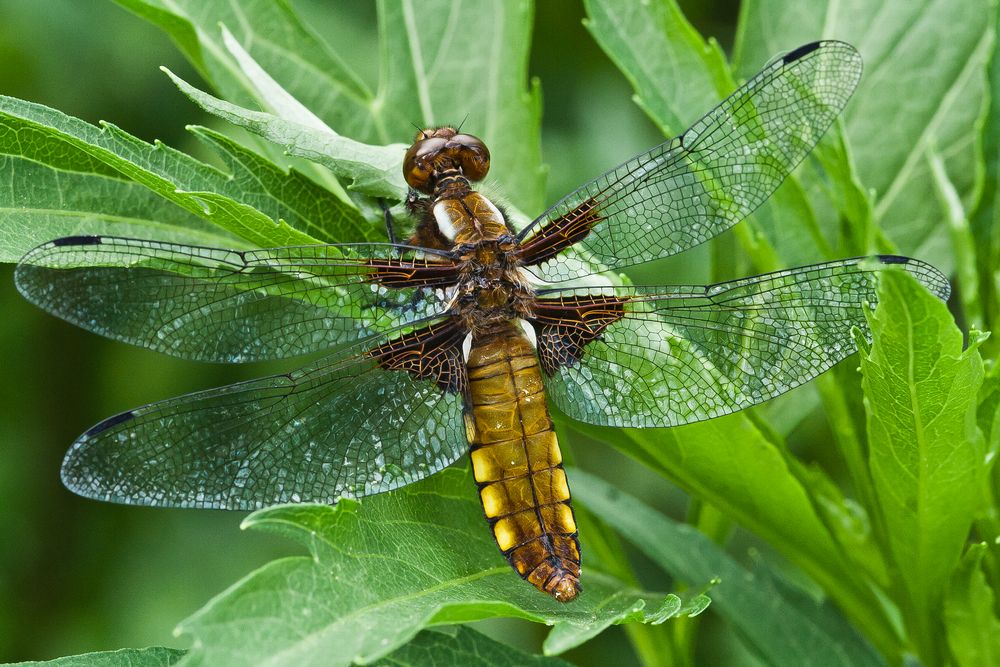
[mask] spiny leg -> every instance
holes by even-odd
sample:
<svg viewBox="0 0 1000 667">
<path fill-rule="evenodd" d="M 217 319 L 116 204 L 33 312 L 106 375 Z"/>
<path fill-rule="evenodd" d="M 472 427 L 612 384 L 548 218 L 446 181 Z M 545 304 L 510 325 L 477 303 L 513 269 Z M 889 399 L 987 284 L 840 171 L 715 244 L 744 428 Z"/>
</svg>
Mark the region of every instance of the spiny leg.
<svg viewBox="0 0 1000 667">
<path fill-rule="evenodd" d="M 383 212 L 387 235 L 389 242 L 395 245 L 398 243 L 394 227 L 394 219 L 389 206 L 384 198 L 379 198 L 379 204 Z"/>
</svg>

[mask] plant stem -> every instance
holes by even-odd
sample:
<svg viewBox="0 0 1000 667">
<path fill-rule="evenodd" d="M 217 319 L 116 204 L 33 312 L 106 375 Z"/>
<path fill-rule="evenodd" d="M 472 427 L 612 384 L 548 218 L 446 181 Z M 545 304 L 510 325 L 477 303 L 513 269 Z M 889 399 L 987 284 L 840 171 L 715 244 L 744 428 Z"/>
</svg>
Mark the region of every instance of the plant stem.
<svg viewBox="0 0 1000 667">
<path fill-rule="evenodd" d="M 692 496 L 689 503 L 687 519 L 687 523 L 694 526 L 711 540 L 721 546 L 726 542 L 734 526 L 733 521 L 713 505 Z M 672 624 L 673 637 L 674 645 L 680 660 L 686 665 L 694 665 L 698 634 L 700 627 L 700 617 L 677 618 Z"/>
<path fill-rule="evenodd" d="M 732 517 L 770 543 L 816 582 L 840 608 L 848 619 L 861 630 L 877 649 L 891 660 L 901 655 L 903 648 L 898 634 L 885 613 L 882 604 L 875 593 L 859 575 L 858 571 L 843 560 L 839 554 L 824 558 L 784 539 L 780 528 L 762 521 L 757 517 L 739 513 L 739 508 L 722 508 Z M 642 438 L 636 438 L 629 429 L 624 429 L 619 432 L 633 442 L 633 446 L 623 447 L 615 440 L 609 440 L 610 444 L 643 463 L 656 472 L 677 484 L 689 494 L 698 495 L 706 490 L 690 486 L 686 481 L 663 463 L 656 452 L 645 451 L 646 444 Z M 580 430 L 580 425 L 574 425 L 574 429 Z"/>
<path fill-rule="evenodd" d="M 587 551 L 600 565 L 604 572 L 637 589 L 642 588 L 636 577 L 620 540 L 612 529 L 592 515 L 583 507 L 577 505 L 574 510 L 580 534 L 586 536 Z M 637 656 L 645 667 L 675 667 L 677 651 L 669 631 L 669 623 L 657 626 L 635 623 L 626 623 L 623 628 Z M 574 463 L 571 430 L 563 427 L 560 433 L 560 446 L 565 464 L 571 467 Z"/>
<path fill-rule="evenodd" d="M 981 329 L 984 325 L 982 308 L 979 298 L 979 281 L 976 258 L 975 241 L 970 230 L 970 225 L 960 198 L 948 176 L 943 161 L 933 146 L 926 155 L 932 173 L 935 190 L 943 213 L 948 223 L 956 269 L 960 300 L 966 327 Z"/>
<path fill-rule="evenodd" d="M 591 515 L 585 508 L 577 507 L 575 511 L 582 534 L 587 535 L 587 550 L 600 564 L 604 572 L 635 588 L 641 587 L 630 565 L 620 540 L 615 532 L 604 523 Z M 641 663 L 648 667 L 672 667 L 689 663 L 676 660 L 679 654 L 670 634 L 669 628 L 675 621 L 657 626 L 635 623 L 627 623 L 622 626 Z"/>
<path fill-rule="evenodd" d="M 887 544 L 885 537 L 886 533 L 870 473 L 864 448 L 859 437 L 844 395 L 836 375 L 827 374 L 817 378 L 817 386 L 829 425 L 845 462 L 854 489 L 859 501 L 865 509 L 871 522 L 872 530 L 878 544 L 883 551 Z"/>
</svg>

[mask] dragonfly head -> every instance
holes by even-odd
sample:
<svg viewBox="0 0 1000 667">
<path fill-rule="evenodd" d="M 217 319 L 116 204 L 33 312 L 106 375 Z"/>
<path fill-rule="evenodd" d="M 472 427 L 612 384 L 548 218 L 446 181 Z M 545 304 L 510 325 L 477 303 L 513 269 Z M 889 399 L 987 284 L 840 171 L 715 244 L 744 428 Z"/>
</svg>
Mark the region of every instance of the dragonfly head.
<svg viewBox="0 0 1000 667">
<path fill-rule="evenodd" d="M 445 169 L 460 169 L 465 178 L 473 182 L 482 180 L 489 171 L 490 161 L 489 150 L 481 139 L 469 134 L 459 133 L 453 126 L 420 130 L 404 157 L 403 170 L 405 180 L 413 189 L 432 195 L 437 177 Z"/>
</svg>

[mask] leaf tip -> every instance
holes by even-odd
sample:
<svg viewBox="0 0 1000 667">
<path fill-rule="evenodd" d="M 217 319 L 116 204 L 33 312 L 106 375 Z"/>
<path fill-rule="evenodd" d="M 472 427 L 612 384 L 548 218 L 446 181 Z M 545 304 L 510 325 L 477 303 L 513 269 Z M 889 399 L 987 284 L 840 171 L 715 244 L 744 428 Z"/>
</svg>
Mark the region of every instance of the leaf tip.
<svg viewBox="0 0 1000 667">
<path fill-rule="evenodd" d="M 851 326 L 851 335 L 860 354 L 866 358 L 870 356 L 871 348 L 870 341 L 867 335 L 857 326 Z M 869 310 L 866 304 L 865 309 L 865 314 L 866 318 L 870 318 Z"/>
<path fill-rule="evenodd" d="M 968 331 L 968 348 L 975 348 L 979 346 L 992 336 L 990 331 L 983 331 L 973 328 Z"/>
</svg>

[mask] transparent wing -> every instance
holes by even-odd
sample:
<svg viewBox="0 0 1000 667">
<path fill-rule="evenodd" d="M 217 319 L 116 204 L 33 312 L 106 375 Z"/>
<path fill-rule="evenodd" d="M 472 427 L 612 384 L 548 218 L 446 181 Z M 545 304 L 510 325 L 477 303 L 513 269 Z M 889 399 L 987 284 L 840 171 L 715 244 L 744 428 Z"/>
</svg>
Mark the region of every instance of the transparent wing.
<svg viewBox="0 0 1000 667">
<path fill-rule="evenodd" d="M 400 257 L 398 247 L 387 244 L 321 245 L 235 251 L 124 238 L 87 236 L 69 237 L 46 243 L 29 252 L 16 267 L 15 281 L 22 294 L 36 305 L 83 328 L 121 341 L 184 358 L 210 361 L 241 362 L 288 357 L 323 350 L 443 312 L 438 289 L 454 283 L 454 263 L 444 255 L 417 259 L 412 249 Z"/>
<path fill-rule="evenodd" d="M 461 393 L 444 390 L 434 378 L 418 379 L 404 370 L 387 370 L 374 355 L 356 350 L 332 356 L 294 372 L 231 385 L 155 403 L 107 419 L 83 434 L 68 451 L 61 472 L 66 487 L 86 497 L 127 504 L 248 510 L 281 502 L 335 502 L 340 496 L 364 497 L 412 483 L 448 466 L 466 451 Z"/>
<path fill-rule="evenodd" d="M 639 427 L 672 426 L 709 419 L 761 403 L 810 380 L 856 351 L 850 330 L 856 326 L 869 337 L 863 304 L 876 302 L 877 274 L 888 268 L 904 269 L 944 300 L 949 295 L 948 279 L 933 267 L 917 260 L 890 255 L 830 262 L 706 286 L 600 288 L 583 292 L 549 290 L 539 301 L 539 317 L 534 323 L 549 396 L 566 414 L 585 422 L 603 425 Z"/>
<path fill-rule="evenodd" d="M 591 269 L 587 264 L 558 259 L 559 251 L 578 242 L 598 262 L 614 270 L 674 254 L 703 242 L 736 224 L 761 204 L 810 151 L 843 108 L 859 81 L 862 69 L 861 57 L 850 45 L 832 40 L 805 45 L 774 61 L 679 136 L 628 161 L 568 195 L 524 229 L 520 235 L 525 261 L 541 279 L 557 282 L 583 276 Z"/>
</svg>

